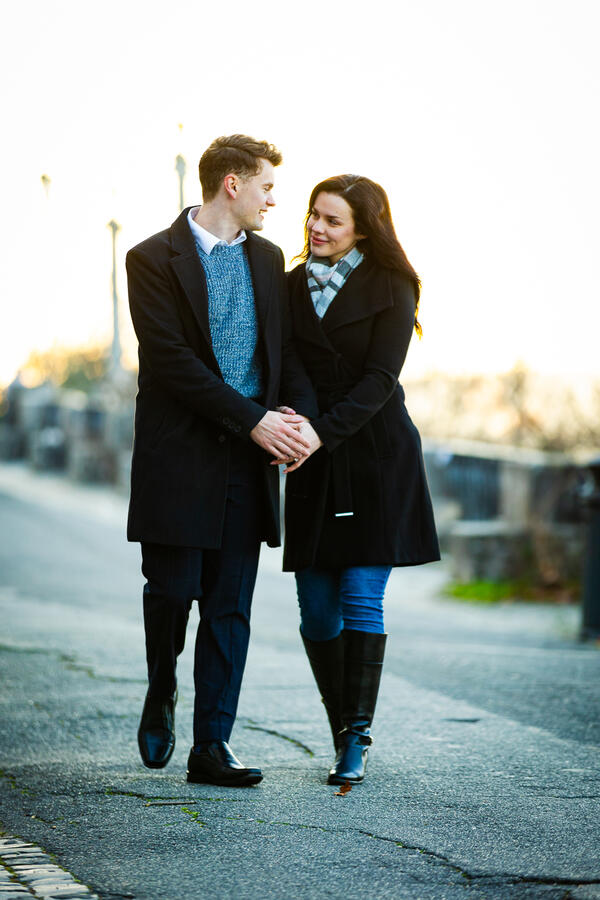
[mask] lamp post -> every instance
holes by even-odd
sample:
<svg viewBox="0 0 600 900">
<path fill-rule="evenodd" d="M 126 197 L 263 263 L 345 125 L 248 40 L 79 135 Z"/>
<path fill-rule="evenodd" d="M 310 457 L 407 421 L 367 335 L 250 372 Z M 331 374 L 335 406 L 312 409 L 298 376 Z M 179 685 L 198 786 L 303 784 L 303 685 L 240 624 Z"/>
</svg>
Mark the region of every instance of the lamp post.
<svg viewBox="0 0 600 900">
<path fill-rule="evenodd" d="M 118 298 L 116 276 L 116 236 L 121 227 L 113 218 L 106 226 L 111 229 L 112 237 L 112 290 L 113 312 L 113 336 L 111 352 L 111 362 L 110 369 L 113 374 L 121 369 L 121 350 L 119 330 L 118 303 Z"/>
<path fill-rule="evenodd" d="M 582 607 L 582 622 L 580 635 L 582 640 L 600 640 L 600 456 L 588 463 L 587 468 L 590 476 L 587 485 L 587 489 L 581 494 L 584 505 L 587 509 L 587 532 L 586 551 L 584 561 Z"/>
<path fill-rule="evenodd" d="M 181 212 L 184 208 L 184 200 L 183 183 L 186 170 L 186 162 L 182 155 L 178 154 L 175 160 L 175 169 L 179 178 L 179 208 Z"/>
</svg>

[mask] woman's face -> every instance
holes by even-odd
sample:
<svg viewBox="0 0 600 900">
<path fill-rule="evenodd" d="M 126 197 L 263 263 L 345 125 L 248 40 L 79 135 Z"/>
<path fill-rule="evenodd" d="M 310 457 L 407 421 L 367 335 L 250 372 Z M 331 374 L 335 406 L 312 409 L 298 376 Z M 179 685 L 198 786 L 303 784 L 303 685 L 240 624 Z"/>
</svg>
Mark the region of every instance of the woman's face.
<svg viewBox="0 0 600 900">
<path fill-rule="evenodd" d="M 336 194 L 321 192 L 317 196 L 311 209 L 307 224 L 308 235 L 310 244 L 310 250 L 313 256 L 328 258 L 334 263 L 351 250 L 364 235 L 356 233 L 352 211 L 350 205 L 340 196 Z"/>
</svg>

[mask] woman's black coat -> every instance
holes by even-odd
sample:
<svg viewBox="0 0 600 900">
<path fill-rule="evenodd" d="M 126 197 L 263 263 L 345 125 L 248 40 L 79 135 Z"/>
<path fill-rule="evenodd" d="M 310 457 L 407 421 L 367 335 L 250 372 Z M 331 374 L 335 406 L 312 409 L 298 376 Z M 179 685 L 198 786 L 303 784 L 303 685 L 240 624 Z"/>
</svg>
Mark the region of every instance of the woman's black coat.
<svg viewBox="0 0 600 900">
<path fill-rule="evenodd" d="M 296 471 L 287 476 L 286 494 L 284 570 L 298 570 L 312 565 L 329 568 L 369 565 L 407 566 L 439 560 L 439 549 L 424 468 L 419 434 L 404 405 L 404 392 L 398 380 L 414 327 L 415 300 L 412 284 L 403 274 L 364 261 L 349 277 L 320 321 L 317 317 L 308 291 L 304 264 L 287 275 L 295 345 L 318 395 L 320 415 L 312 422 L 324 445 Z"/>
</svg>

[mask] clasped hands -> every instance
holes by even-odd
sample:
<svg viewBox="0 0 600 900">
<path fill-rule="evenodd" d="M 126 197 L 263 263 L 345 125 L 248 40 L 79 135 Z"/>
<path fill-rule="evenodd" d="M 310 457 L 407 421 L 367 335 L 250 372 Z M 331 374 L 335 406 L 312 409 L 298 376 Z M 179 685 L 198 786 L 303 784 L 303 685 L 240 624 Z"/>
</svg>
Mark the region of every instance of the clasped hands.
<svg viewBox="0 0 600 900">
<path fill-rule="evenodd" d="M 286 474 L 295 470 L 313 453 L 321 446 L 322 442 L 307 418 L 298 414 L 290 407 L 282 406 L 275 411 L 268 411 L 250 433 L 250 438 L 274 457 L 272 465 L 286 464 L 286 468 L 282 471 Z"/>
</svg>

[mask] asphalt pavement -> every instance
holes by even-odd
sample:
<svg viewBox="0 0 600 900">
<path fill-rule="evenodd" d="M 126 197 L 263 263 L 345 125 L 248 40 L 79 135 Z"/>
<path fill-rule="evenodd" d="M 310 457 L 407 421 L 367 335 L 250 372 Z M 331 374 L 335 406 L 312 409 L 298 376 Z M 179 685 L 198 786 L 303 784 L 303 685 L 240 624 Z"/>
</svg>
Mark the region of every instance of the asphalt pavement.
<svg viewBox="0 0 600 900">
<path fill-rule="evenodd" d="M 442 596 L 448 570 L 441 564 L 393 571 L 386 600 L 387 655 L 366 781 L 343 796 L 325 782 L 333 752 L 327 724 L 299 639 L 293 577 L 280 573 L 280 550 L 264 550 L 254 602 L 252 640 L 232 746 L 244 762 L 263 767 L 264 782 L 248 790 L 186 784 L 185 765 L 191 742 L 193 624 L 180 665 L 176 751 L 167 769 L 158 772 L 145 769 L 138 758 L 136 732 L 145 690 L 139 547 L 124 541 L 126 499 L 106 489 L 72 485 L 60 477 L 34 475 L 21 465 L 0 465 L 0 825 L 0 900 L 26 896 L 124 898 L 147 900 L 290 898 L 600 898 L 599 756 L 600 740 L 600 648 L 578 642 L 579 609 L 517 603 L 487 606 L 458 603 Z"/>
</svg>

